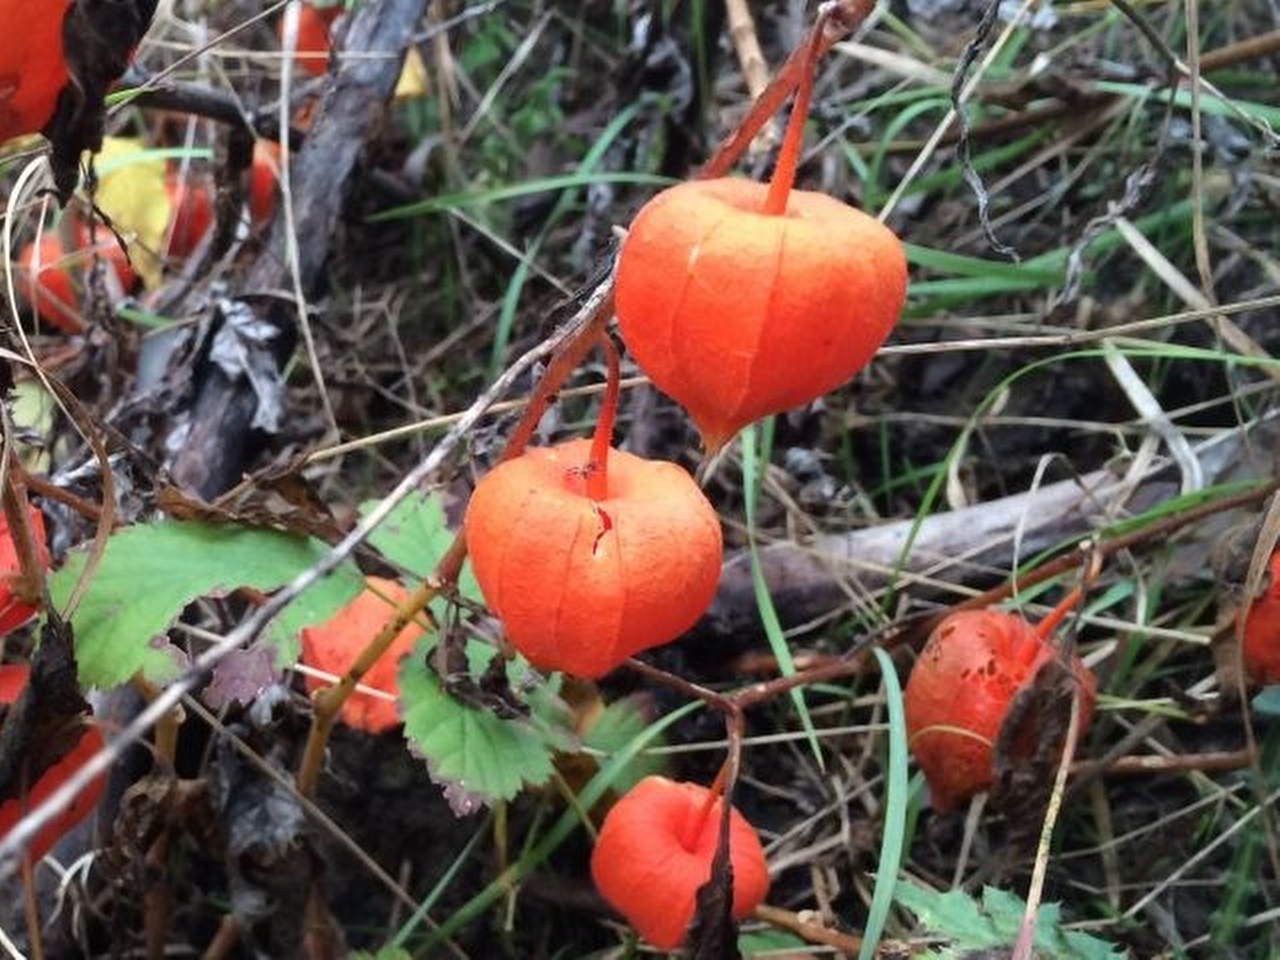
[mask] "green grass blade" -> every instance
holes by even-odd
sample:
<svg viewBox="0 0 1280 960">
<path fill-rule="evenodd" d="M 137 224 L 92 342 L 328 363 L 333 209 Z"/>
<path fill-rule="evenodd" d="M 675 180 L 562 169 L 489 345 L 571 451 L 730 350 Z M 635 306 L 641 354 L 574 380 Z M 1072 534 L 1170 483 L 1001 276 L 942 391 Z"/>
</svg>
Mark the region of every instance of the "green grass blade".
<svg viewBox="0 0 1280 960">
<path fill-rule="evenodd" d="M 872 648 L 882 673 L 889 719 L 889 751 L 883 832 L 874 891 L 858 960 L 873 960 L 893 903 L 898 874 L 905 845 L 907 813 L 909 804 L 907 736 L 901 689 L 892 660 L 881 648 Z"/>
<path fill-rule="evenodd" d="M 770 595 L 760 562 L 756 537 L 756 502 L 759 493 L 762 457 L 757 442 L 757 428 L 753 423 L 742 431 L 744 494 L 750 554 L 752 584 L 756 602 L 770 647 L 783 676 L 792 676 L 796 671 L 795 664 Z M 802 689 L 796 686 L 789 692 L 819 769 L 826 769 L 823 756 Z M 771 419 L 765 423 L 771 425 Z"/>
<path fill-rule="evenodd" d="M 456 208 L 508 200 L 539 193 L 577 189 L 594 184 L 607 183 L 669 186 L 676 182 L 670 178 L 654 174 L 630 172 L 598 172 L 581 169 L 575 173 L 541 178 L 520 183 L 479 190 L 460 191 L 398 206 L 370 215 L 367 221 L 376 222 L 405 219 L 443 212 Z"/>
</svg>

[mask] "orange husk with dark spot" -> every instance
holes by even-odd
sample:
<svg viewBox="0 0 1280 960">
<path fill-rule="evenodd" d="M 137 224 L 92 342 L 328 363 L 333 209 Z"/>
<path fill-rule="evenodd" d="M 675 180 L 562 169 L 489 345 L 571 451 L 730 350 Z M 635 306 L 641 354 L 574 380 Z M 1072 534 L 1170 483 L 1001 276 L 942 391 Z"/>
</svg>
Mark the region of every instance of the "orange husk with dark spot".
<svg viewBox="0 0 1280 960">
<path fill-rule="evenodd" d="M 932 633 L 913 668 L 904 693 L 905 716 L 911 751 L 928 781 L 933 806 L 940 811 L 950 810 L 977 794 L 991 788 L 994 775 L 993 747 L 1015 696 L 1032 682 L 1037 672 L 1046 662 L 1061 654 L 1048 638 L 1045 624 L 1034 626 L 1019 616 L 995 610 L 976 610 L 951 613 Z M 1080 731 L 1087 729 L 1094 705 L 1096 680 L 1074 653 L 1069 660 L 1080 703 Z"/>
</svg>

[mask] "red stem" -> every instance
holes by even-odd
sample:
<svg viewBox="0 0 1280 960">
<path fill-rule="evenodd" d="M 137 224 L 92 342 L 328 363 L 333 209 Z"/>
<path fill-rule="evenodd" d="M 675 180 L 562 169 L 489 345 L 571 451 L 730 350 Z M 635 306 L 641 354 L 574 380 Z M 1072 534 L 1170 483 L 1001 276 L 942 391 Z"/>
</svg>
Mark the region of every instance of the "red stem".
<svg viewBox="0 0 1280 960">
<path fill-rule="evenodd" d="M 820 20 L 802 60 L 802 69 L 792 109 L 764 205 L 764 214 L 772 216 L 784 215 L 795 177 L 803 141 L 804 126 L 808 116 L 814 81 L 816 62 L 821 53 L 822 21 Z"/>
<path fill-rule="evenodd" d="M 1101 570 L 1102 552 L 1096 545 L 1091 544 L 1087 547 L 1089 551 L 1081 580 L 1035 627 L 1036 636 L 1042 641 L 1048 639 L 1073 607 L 1079 603 L 1085 591 L 1089 589 Z"/>
<path fill-rule="evenodd" d="M 607 372 L 606 390 L 602 400 L 593 435 L 586 484 L 588 497 L 596 502 L 608 499 L 607 464 L 619 398 L 620 368 L 618 352 L 608 334 L 602 332 L 599 338 L 599 344 L 606 360 Z"/>
<path fill-rule="evenodd" d="M 712 785 L 708 788 L 708 792 L 701 809 L 693 819 L 687 823 L 681 838 L 681 843 L 684 849 L 691 852 L 695 849 L 697 840 L 708 817 L 715 806 L 722 796 L 728 770 L 728 762 L 721 767 Z"/>
</svg>

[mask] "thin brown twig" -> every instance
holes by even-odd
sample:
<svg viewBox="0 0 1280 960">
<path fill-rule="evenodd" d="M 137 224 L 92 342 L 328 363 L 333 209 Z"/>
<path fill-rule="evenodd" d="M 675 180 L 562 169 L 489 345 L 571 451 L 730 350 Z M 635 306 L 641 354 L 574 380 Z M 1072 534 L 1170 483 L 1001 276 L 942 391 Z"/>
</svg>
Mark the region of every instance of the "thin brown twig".
<svg viewBox="0 0 1280 960">
<path fill-rule="evenodd" d="M 832 947 L 845 954 L 856 955 L 860 952 L 863 940 L 861 936 L 845 933 L 808 921 L 795 912 L 766 904 L 760 904 L 753 912 L 753 917 L 776 927 L 790 931 L 808 942 Z"/>
<path fill-rule="evenodd" d="M 1149 776 L 1195 772 L 1227 771 L 1247 768 L 1255 762 L 1255 753 L 1247 748 L 1239 750 L 1171 755 L 1130 755 L 1118 757 L 1110 761 L 1075 761 L 1071 767 L 1072 778 L 1083 776 Z"/>
</svg>

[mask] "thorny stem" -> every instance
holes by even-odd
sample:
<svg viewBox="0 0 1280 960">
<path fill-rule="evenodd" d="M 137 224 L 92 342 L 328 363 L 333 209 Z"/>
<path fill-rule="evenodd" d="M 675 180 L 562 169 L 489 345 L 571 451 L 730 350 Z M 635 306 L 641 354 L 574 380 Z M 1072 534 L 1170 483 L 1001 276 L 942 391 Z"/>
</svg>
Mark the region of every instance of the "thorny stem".
<svg viewBox="0 0 1280 960">
<path fill-rule="evenodd" d="M 599 344 L 605 357 L 607 369 L 607 385 L 597 418 L 593 435 L 586 483 L 587 493 L 590 499 L 598 502 L 608 499 L 608 460 L 619 397 L 620 367 L 618 352 L 607 332 L 602 331 L 599 336 Z"/>
<path fill-rule="evenodd" d="M 780 216 L 785 213 L 791 190 L 793 186 L 803 141 L 804 127 L 808 117 L 814 81 L 816 62 L 820 54 L 821 40 L 828 12 L 825 8 L 820 13 L 812 33 L 804 48 L 806 54 L 801 61 L 800 73 L 795 100 L 766 197 L 763 212 L 770 216 Z"/>
</svg>

